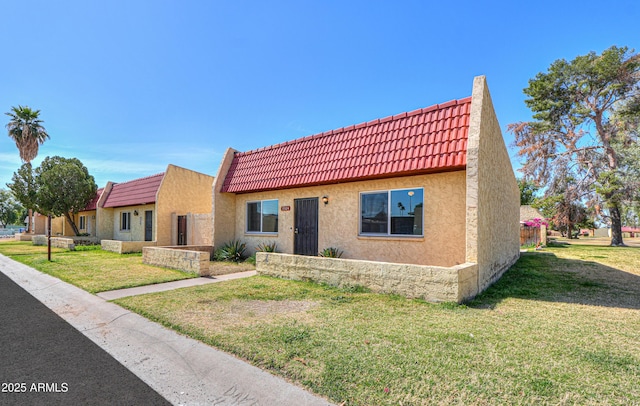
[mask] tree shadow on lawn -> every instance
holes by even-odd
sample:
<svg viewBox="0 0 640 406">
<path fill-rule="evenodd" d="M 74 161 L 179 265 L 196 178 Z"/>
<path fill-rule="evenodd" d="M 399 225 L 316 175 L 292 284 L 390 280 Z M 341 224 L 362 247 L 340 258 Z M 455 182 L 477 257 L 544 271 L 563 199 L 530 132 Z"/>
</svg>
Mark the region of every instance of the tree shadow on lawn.
<svg viewBox="0 0 640 406">
<path fill-rule="evenodd" d="M 468 303 L 468 307 L 483 308 L 493 308 L 504 299 L 511 298 L 559 302 L 632 309 L 640 309 L 640 276 L 595 262 L 572 259 L 559 258 L 555 254 L 547 252 L 530 252 L 521 254 L 520 259 L 494 284 L 483 293 Z"/>
</svg>

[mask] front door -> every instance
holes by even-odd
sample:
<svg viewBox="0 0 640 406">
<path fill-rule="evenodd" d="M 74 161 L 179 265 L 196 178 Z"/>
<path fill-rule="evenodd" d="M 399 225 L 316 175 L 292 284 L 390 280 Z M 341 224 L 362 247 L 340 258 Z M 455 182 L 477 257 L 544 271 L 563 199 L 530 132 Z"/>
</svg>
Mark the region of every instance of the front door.
<svg viewBox="0 0 640 406">
<path fill-rule="evenodd" d="M 182 215 L 184 216 L 177 216 L 177 220 L 178 224 L 177 231 L 178 235 L 177 236 L 177 244 L 180 245 L 187 245 L 187 216 Z"/>
<path fill-rule="evenodd" d="M 145 241 L 152 241 L 153 239 L 153 211 L 145 211 Z"/>
<path fill-rule="evenodd" d="M 318 198 L 294 199 L 294 202 L 294 254 L 314 256 L 318 255 Z"/>
</svg>

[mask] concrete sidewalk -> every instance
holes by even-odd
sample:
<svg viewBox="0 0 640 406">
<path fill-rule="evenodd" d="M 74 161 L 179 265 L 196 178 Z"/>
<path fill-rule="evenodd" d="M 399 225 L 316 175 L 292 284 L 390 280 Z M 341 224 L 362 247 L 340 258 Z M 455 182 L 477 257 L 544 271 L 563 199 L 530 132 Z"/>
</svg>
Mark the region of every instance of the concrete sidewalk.
<svg viewBox="0 0 640 406">
<path fill-rule="evenodd" d="M 114 300 L 124 297 L 171 290 L 187 287 L 198 286 L 213 283 L 248 277 L 256 275 L 257 271 L 246 271 L 237 273 L 223 275 L 212 277 L 202 277 L 169 282 L 111 291 L 101 292 L 96 295 L 99 297 L 106 300 Z"/>
<path fill-rule="evenodd" d="M 202 343 L 178 334 L 131 312 L 71 285 L 0 255 L 0 271 L 6 275 L 102 348 L 162 396 L 175 405 L 329 405 L 329 402 L 283 380 Z"/>
</svg>

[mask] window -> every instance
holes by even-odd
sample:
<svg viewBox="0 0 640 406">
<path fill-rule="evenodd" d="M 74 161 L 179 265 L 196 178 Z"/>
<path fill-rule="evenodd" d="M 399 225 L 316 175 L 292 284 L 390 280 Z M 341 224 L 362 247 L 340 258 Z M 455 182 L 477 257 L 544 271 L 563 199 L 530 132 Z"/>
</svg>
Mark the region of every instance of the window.
<svg viewBox="0 0 640 406">
<path fill-rule="evenodd" d="M 86 230 L 86 216 L 82 215 L 83 216 L 79 216 L 79 229 L 82 230 Z"/>
<path fill-rule="evenodd" d="M 413 189 L 404 189 L 361 193 L 360 233 L 368 235 L 423 235 L 423 188 L 415 188 Z"/>
<path fill-rule="evenodd" d="M 120 230 L 126 231 L 130 230 L 131 222 L 131 213 L 129 212 L 122 212 L 121 215 Z"/>
<path fill-rule="evenodd" d="M 247 232 L 268 233 L 274 233 L 278 232 L 278 200 L 263 200 L 265 201 L 249 202 L 247 204 Z"/>
</svg>

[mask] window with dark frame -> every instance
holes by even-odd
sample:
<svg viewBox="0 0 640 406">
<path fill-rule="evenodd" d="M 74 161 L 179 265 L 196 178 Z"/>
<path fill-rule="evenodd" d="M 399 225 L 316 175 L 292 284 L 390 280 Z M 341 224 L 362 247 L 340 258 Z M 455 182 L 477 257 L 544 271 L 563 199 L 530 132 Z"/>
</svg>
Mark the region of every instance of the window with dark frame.
<svg viewBox="0 0 640 406">
<path fill-rule="evenodd" d="M 86 230 L 86 216 L 82 215 L 80 216 L 79 217 L 79 229 L 82 230 Z"/>
<path fill-rule="evenodd" d="M 123 231 L 129 231 L 130 229 L 131 212 L 122 212 L 121 215 L 121 221 L 120 225 L 121 225 L 120 229 Z"/>
<path fill-rule="evenodd" d="M 261 201 L 257 201 L 247 202 L 246 231 L 252 233 L 278 233 L 278 200 L 263 200 Z"/>
<path fill-rule="evenodd" d="M 415 188 L 411 189 L 403 189 L 367 192 L 360 193 L 360 235 L 391 236 L 423 236 L 423 218 L 424 192 L 423 188 Z"/>
</svg>

